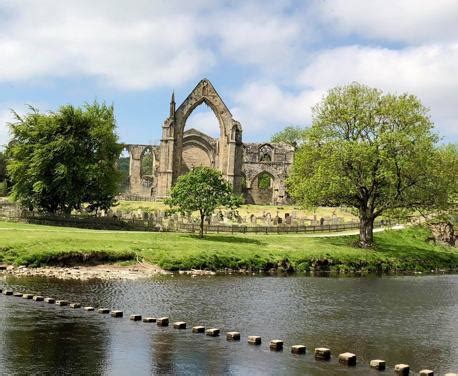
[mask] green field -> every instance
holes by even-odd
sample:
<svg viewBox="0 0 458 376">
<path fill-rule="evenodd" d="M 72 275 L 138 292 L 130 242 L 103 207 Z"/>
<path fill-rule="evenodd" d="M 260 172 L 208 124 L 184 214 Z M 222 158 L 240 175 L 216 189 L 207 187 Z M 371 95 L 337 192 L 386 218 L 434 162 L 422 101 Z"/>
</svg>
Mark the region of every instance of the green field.
<svg viewBox="0 0 458 376">
<path fill-rule="evenodd" d="M 18 223 L 0 222 L 0 262 L 38 266 L 56 263 L 57 260 L 70 256 L 90 259 L 95 255 L 102 262 L 114 262 L 122 260 L 132 262 L 140 260 L 155 264 L 167 270 L 202 268 L 217 270 L 227 268 L 250 268 L 254 270 L 266 270 L 280 266 L 284 268 L 290 267 L 297 271 L 321 268 L 339 271 L 352 271 L 356 270 L 375 271 L 450 269 L 458 269 L 458 249 L 450 247 L 433 245 L 425 241 L 429 234 L 427 230 L 420 228 L 412 228 L 401 230 L 390 230 L 376 234 L 377 246 L 370 251 L 353 247 L 357 236 L 315 237 L 299 235 L 209 235 L 203 240 L 189 234 L 175 233 L 157 233 L 106 231 L 44 226 Z"/>
</svg>

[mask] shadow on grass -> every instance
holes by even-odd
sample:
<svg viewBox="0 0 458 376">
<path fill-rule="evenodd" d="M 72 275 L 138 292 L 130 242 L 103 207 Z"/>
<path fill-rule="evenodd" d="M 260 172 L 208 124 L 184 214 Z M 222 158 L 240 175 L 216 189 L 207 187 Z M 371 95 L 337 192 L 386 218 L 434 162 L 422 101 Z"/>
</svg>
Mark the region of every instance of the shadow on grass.
<svg viewBox="0 0 458 376">
<path fill-rule="evenodd" d="M 227 243 L 250 244 L 263 245 L 266 243 L 256 239 L 239 237 L 235 236 L 219 235 L 207 235 L 203 237 L 205 238 L 201 238 L 197 235 L 189 235 L 190 238 L 203 241 L 207 241 L 222 242 Z"/>
</svg>

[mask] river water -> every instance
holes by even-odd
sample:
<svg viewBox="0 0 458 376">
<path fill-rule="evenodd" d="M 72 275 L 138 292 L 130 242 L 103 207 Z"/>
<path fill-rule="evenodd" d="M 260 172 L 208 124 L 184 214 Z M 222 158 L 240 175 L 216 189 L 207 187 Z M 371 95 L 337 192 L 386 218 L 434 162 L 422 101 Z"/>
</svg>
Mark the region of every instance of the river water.
<svg viewBox="0 0 458 376">
<path fill-rule="evenodd" d="M 42 278 L 0 277 L 0 287 L 80 302 L 84 305 L 124 310 L 124 318 L 120 318 L 8 296 L 0 295 L 0 375 L 122 375 L 181 374 L 218 375 L 222 374 L 277 375 L 368 375 L 380 373 L 367 367 L 370 359 L 385 359 L 390 375 L 396 363 L 407 363 L 415 373 L 424 368 L 432 369 L 439 375 L 453 371 L 458 372 L 458 275 L 344 278 L 241 276 L 192 277 L 186 276 L 165 276 L 139 281 L 65 281 Z M 155 324 L 130 321 L 127 316 L 134 313 L 150 316 L 170 316 L 170 321 L 186 321 L 189 329 L 193 324 L 221 328 L 221 337 L 214 338 L 199 334 L 192 334 L 190 329 L 177 330 L 172 327 L 160 328 Z M 347 351 L 357 354 L 359 364 L 351 369 L 338 364 L 337 354 Z M 314 360 L 313 348 L 326 345 L 332 350 L 333 358 L 328 362 Z M 283 352 L 271 352 L 267 344 L 273 338 L 283 339 L 285 347 Z M 292 355 L 289 346 L 302 343 L 307 346 L 307 355 Z M 240 342 L 227 342 L 224 333 L 232 330 L 240 331 L 242 338 Z M 261 346 L 247 345 L 247 335 L 261 335 L 263 342 Z"/>
</svg>

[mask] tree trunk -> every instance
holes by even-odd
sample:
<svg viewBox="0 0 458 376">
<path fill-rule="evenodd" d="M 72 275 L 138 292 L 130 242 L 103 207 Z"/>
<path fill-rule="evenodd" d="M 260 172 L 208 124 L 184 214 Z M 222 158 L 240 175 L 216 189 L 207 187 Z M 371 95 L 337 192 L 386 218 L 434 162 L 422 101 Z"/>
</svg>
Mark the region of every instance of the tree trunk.
<svg viewBox="0 0 458 376">
<path fill-rule="evenodd" d="M 371 247 L 373 243 L 373 232 L 374 220 L 373 216 L 361 216 L 360 219 L 360 226 L 359 243 L 360 247 L 365 248 Z"/>
<path fill-rule="evenodd" d="M 205 215 L 201 213 L 200 216 L 200 228 L 199 237 L 202 238 L 204 237 L 204 225 Z"/>
</svg>

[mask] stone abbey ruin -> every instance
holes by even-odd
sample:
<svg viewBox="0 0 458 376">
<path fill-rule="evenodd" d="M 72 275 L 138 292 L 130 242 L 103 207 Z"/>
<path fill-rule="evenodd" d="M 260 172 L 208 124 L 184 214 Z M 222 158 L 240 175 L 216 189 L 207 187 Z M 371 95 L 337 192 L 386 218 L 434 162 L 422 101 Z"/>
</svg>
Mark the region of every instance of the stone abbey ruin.
<svg viewBox="0 0 458 376">
<path fill-rule="evenodd" d="M 209 80 L 202 79 L 180 106 L 176 107 L 173 93 L 171 98 L 169 115 L 162 124 L 162 137 L 159 145 L 125 144 L 124 146 L 129 156 L 129 170 L 126 189 L 126 194 L 161 199 L 167 197 L 172 186 L 180 175 L 184 174 L 194 167 L 205 166 L 218 169 L 233 186 L 235 193 L 244 195 L 247 203 L 256 204 L 272 204 L 279 205 L 288 203 L 289 199 L 286 190 L 285 181 L 294 156 L 294 147 L 284 143 L 242 143 L 242 126 L 233 116 Z M 220 132 L 219 138 L 213 138 L 195 129 L 185 130 L 186 121 L 195 108 L 205 102 L 213 111 L 219 124 Z M 147 154 L 152 161 L 150 171 L 143 171 L 142 162 Z"/>
</svg>

